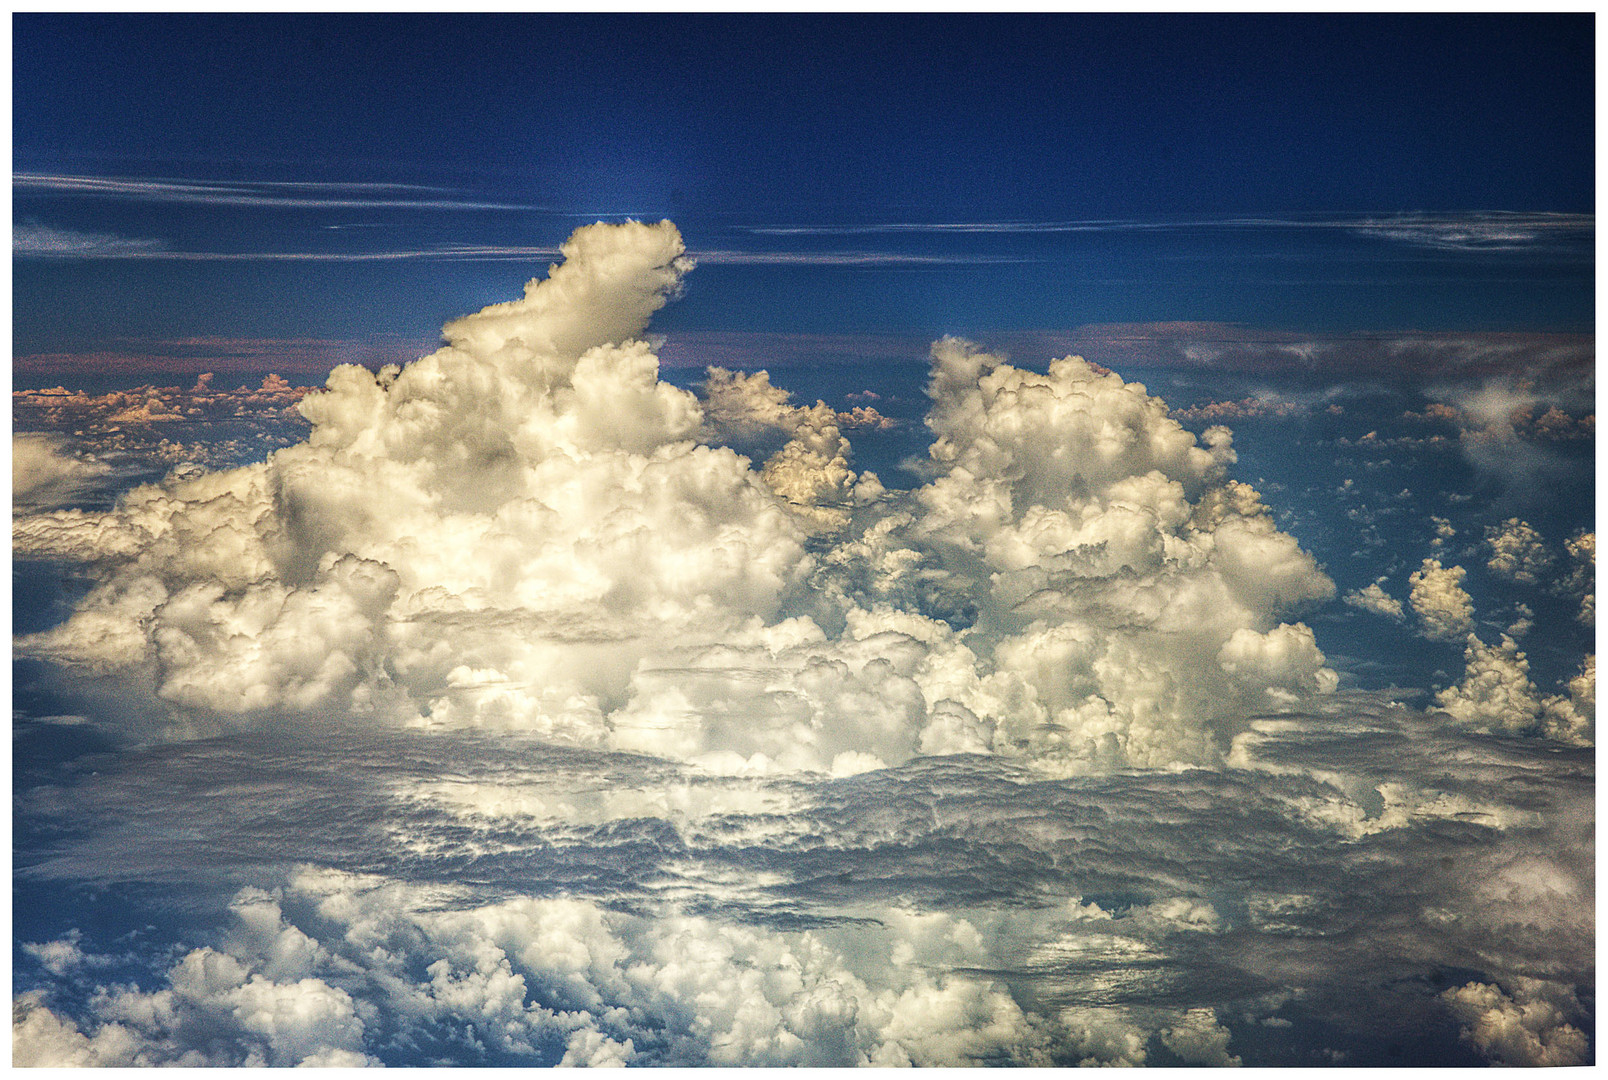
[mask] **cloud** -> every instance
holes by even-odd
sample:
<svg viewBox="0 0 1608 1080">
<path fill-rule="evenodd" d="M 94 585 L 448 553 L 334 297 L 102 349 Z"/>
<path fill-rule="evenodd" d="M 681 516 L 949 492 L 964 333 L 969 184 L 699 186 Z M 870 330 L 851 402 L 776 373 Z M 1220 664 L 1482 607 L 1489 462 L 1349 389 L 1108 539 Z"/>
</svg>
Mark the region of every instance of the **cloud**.
<svg viewBox="0 0 1608 1080">
<path fill-rule="evenodd" d="M 1465 672 L 1462 681 L 1438 692 L 1436 704 L 1460 722 L 1480 730 L 1513 734 L 1539 734 L 1575 745 L 1591 746 L 1594 740 L 1595 697 L 1594 690 L 1595 657 L 1589 654 L 1582 661 L 1580 673 L 1568 682 L 1568 695 L 1558 694 L 1542 697 L 1529 675 L 1529 661 L 1510 635 L 1503 634 L 1499 644 L 1487 646 L 1470 633 L 1465 650 Z"/>
<path fill-rule="evenodd" d="M 1594 623 L 1595 537 L 1595 533 L 1582 530 L 1564 543 L 1572 564 L 1569 577 L 1558 584 L 1564 591 L 1579 598 L 1580 608 L 1577 620 L 1589 625 Z"/>
<path fill-rule="evenodd" d="M 1004 265 L 1041 261 L 1035 257 L 995 255 L 981 253 L 925 254 L 865 251 L 848 251 L 806 252 L 725 250 L 698 250 L 693 254 L 698 262 L 714 265 L 751 265 L 881 267 L 964 265 Z"/>
<path fill-rule="evenodd" d="M 1542 249 L 1578 249 L 1594 240 L 1594 215 L 1561 213 L 1528 213 L 1509 212 L 1469 214 L 1414 214 L 1365 219 L 1351 226 L 1357 233 L 1440 251 L 1473 252 L 1516 251 Z"/>
<path fill-rule="evenodd" d="M 1546 549 L 1539 533 L 1527 523 L 1516 518 L 1509 518 L 1500 525 L 1488 526 L 1485 531 L 1485 543 L 1493 555 L 1486 566 L 1494 575 L 1519 583 L 1536 584 L 1552 564 L 1552 556 Z"/>
<path fill-rule="evenodd" d="M 384 336 L 365 340 L 302 338 L 236 338 L 202 337 L 171 339 L 112 339 L 113 347 L 86 353 L 37 353 L 15 356 L 13 363 L 15 372 L 57 376 L 86 371 L 175 374 L 248 373 L 260 377 L 269 373 L 323 375 L 340 362 L 357 362 L 376 368 L 388 363 L 405 363 L 430 350 L 425 343 Z"/>
<path fill-rule="evenodd" d="M 1342 598 L 1346 604 L 1400 621 L 1405 618 L 1402 603 L 1384 591 L 1381 581 L 1373 583 L 1360 590 L 1352 590 Z"/>
<path fill-rule="evenodd" d="M 844 427 L 882 417 L 794 405 L 763 376 L 712 370 L 702 400 L 657 381 L 657 358 L 637 337 L 689 267 L 673 227 L 633 225 L 584 228 L 565 246 L 566 260 L 515 300 L 446 325 L 447 347 L 402 369 L 336 368 L 325 391 L 299 400 L 311 435 L 256 465 L 135 488 L 110 515 L 55 514 L 18 523 L 20 551 L 91 559 L 101 583 L 68 622 L 20 646 L 60 662 L 147 671 L 175 732 L 259 722 L 270 712 L 341 709 L 384 723 L 524 727 L 584 745 L 621 747 L 737 768 L 856 770 L 957 750 L 1028 754 L 1059 771 L 1214 759 L 1249 710 L 1276 708 L 1335 683 L 1308 628 L 1281 618 L 1333 595 L 1333 586 L 1289 536 L 1278 532 L 1253 489 L 1225 477 L 1234 455 L 1226 428 L 1191 436 L 1141 387 L 1070 356 L 1039 376 L 955 339 L 933 347 L 931 482 L 897 495 L 855 469 Z M 758 469 L 730 448 L 769 433 L 778 439 Z M 147 390 L 138 419 L 179 404 Z"/>
<path fill-rule="evenodd" d="M 215 373 L 203 372 L 190 387 L 148 385 L 96 395 L 60 387 L 12 391 L 13 407 L 25 422 L 95 431 L 126 424 L 299 418 L 293 407 L 316 387 L 294 386 L 277 373 L 265 375 L 258 386 L 214 387 Z"/>
<path fill-rule="evenodd" d="M 13 226 L 13 255 L 25 257 L 69 258 L 147 257 L 163 253 L 164 245 L 158 240 L 121 237 L 112 234 L 88 233 L 59 229 L 24 221 Z"/>
<path fill-rule="evenodd" d="M 1438 551 L 1444 547 L 1448 541 L 1455 538 L 1457 531 L 1448 519 L 1432 515 L 1429 520 L 1434 526 L 1435 534 L 1430 541 L 1430 546 Z"/>
<path fill-rule="evenodd" d="M 1307 407 L 1299 403 L 1268 398 L 1248 397 L 1237 401 L 1218 401 L 1190 407 L 1173 409 L 1170 414 L 1181 421 L 1226 421 L 1267 417 L 1283 419 L 1307 414 Z"/>
<path fill-rule="evenodd" d="M 747 227 L 748 232 L 763 235 L 1012 234 L 1204 231 L 1344 231 L 1358 236 L 1388 240 L 1438 251 L 1481 252 L 1532 250 L 1538 248 L 1577 250 L 1594 238 L 1594 214 L 1493 212 L 1377 215 L 1324 215 L 1157 219 L 1113 219 L 971 222 L 894 222 L 848 225 L 775 225 Z"/>
<path fill-rule="evenodd" d="M 78 450 L 64 437 L 41 433 L 14 433 L 12 437 L 12 495 L 14 512 L 60 505 L 82 498 L 86 491 L 108 478 L 112 467 L 92 454 Z"/>
<path fill-rule="evenodd" d="M 1579 1015 L 1579 1005 L 1572 988 L 1541 980 L 1517 978 L 1512 996 L 1498 986 L 1476 982 L 1448 990 L 1443 995 L 1453 1012 L 1464 1025 L 1462 1036 L 1495 1064 L 1511 1066 L 1578 1066 L 1588 1063 L 1589 1041 L 1583 1031 L 1565 1019 Z"/>
<path fill-rule="evenodd" d="M 161 472 L 180 464 L 219 468 L 263 457 L 269 452 L 305 437 L 306 424 L 294 406 L 314 388 L 294 385 L 276 373 L 264 376 L 259 384 L 232 388 L 213 386 L 213 373 L 202 373 L 190 387 L 149 385 L 95 395 L 62 387 L 13 391 L 13 408 L 16 425 L 40 430 L 16 435 L 16 446 L 29 443 L 13 461 L 18 470 L 24 466 L 32 449 L 45 444 L 66 446 L 67 432 L 79 458 L 108 473 L 113 462 L 126 484 L 131 474 Z M 21 473 L 15 474 L 14 485 L 21 488 Z"/>
<path fill-rule="evenodd" d="M 1594 437 L 1594 370 L 1573 365 L 1525 364 L 1504 372 L 1444 382 L 1428 391 L 1443 404 L 1432 404 L 1427 412 L 1458 427 L 1458 444 L 1465 458 L 1484 473 L 1497 479 L 1508 494 L 1527 497 L 1579 472 L 1566 455 L 1569 443 Z"/>
<path fill-rule="evenodd" d="M 1316 335 L 1229 323 L 1169 321 L 1085 325 L 1069 332 L 997 336 L 1002 344 L 1039 342 L 1055 351 L 1072 351 L 1112 368 L 1139 367 L 1273 374 L 1314 373 L 1357 378 L 1397 378 L 1404 370 L 1442 386 L 1447 401 L 1488 379 L 1510 386 L 1546 387 L 1546 391 L 1527 400 L 1549 400 L 1567 411 L 1590 407 L 1595 357 L 1595 338 L 1588 334 L 1499 332 L 1390 332 Z"/>
<path fill-rule="evenodd" d="M 88 588 L 66 621 L 15 642 L 94 717 L 89 725 L 19 724 L 19 738 L 50 749 L 98 736 L 96 763 L 43 761 L 16 792 L 19 897 L 48 894 L 18 952 L 13 1053 L 34 1063 L 927 1066 L 1290 1063 L 1331 1033 L 1356 1051 L 1406 1038 L 1451 1061 L 1509 1052 L 1480 1033 L 1510 1005 L 1447 995 L 1446 973 L 1555 1010 L 1532 1029 L 1543 1047 L 1588 1024 L 1587 1004 L 1516 980 L 1586 986 L 1592 977 L 1594 660 L 1559 695 L 1541 696 L 1517 647 L 1467 641 L 1469 674 L 1428 713 L 1339 685 L 1302 613 L 1334 597 L 1334 585 L 1245 483 L 1226 427 L 1190 434 L 1146 388 L 1070 354 L 1035 372 L 958 338 L 933 345 L 927 389 L 932 446 L 911 491 L 889 489 L 855 459 L 856 412 L 796 402 L 765 373 L 711 368 L 698 394 L 663 384 L 645 328 L 690 267 L 673 225 L 584 227 L 520 297 L 447 324 L 444 347 L 406 366 L 338 367 L 315 394 L 278 381 L 246 391 L 148 389 L 123 400 L 29 405 L 154 427 L 193 408 L 265 419 L 295 401 L 301 438 L 242 468 L 179 468 L 101 511 L 74 505 L 16 515 L 16 552 L 66 562 Z M 1473 618 L 1460 569 L 1429 560 L 1412 578 L 1411 607 L 1440 633 Z M 96 920 L 127 901 L 131 935 Z"/>
<path fill-rule="evenodd" d="M 1542 706 L 1536 690 L 1528 675 L 1529 665 L 1525 655 L 1508 635 L 1503 635 L 1499 645 L 1487 646 L 1470 634 L 1465 652 L 1466 672 L 1462 682 L 1437 694 L 1437 704 L 1462 722 L 1487 730 L 1518 732 L 1532 725 Z"/>
<path fill-rule="evenodd" d="M 557 248 L 514 244 L 441 244 L 424 248 L 354 251 L 305 251 L 259 250 L 209 251 L 173 249 L 160 241 L 78 233 L 39 226 L 19 226 L 14 235 L 14 255 L 25 257 L 113 259 L 194 262 L 312 262 L 349 263 L 419 261 L 442 262 L 527 262 L 559 255 Z M 1027 257 L 972 254 L 931 255 L 867 251 L 799 252 L 716 249 L 690 253 L 697 261 L 715 265 L 850 267 L 916 267 L 962 265 L 1013 264 L 1038 261 Z M 339 202 L 319 205 L 365 205 Z"/>
<path fill-rule="evenodd" d="M 196 179 L 107 177 L 38 173 L 14 173 L 12 188 L 23 195 L 72 195 L 184 204 L 247 206 L 295 209 L 370 208 L 445 210 L 539 210 L 531 205 L 466 198 L 450 189 L 394 183 L 334 182 L 214 181 Z"/>
<path fill-rule="evenodd" d="M 299 251 L 265 250 L 205 251 L 173 249 L 158 241 L 127 241 L 112 237 L 85 236 L 51 230 L 49 236 L 34 236 L 14 240 L 14 253 L 26 257 L 61 257 L 199 262 L 322 262 L 345 263 L 410 261 L 525 261 L 557 255 L 557 249 L 512 245 L 480 245 L 448 244 L 427 248 L 357 251 Z"/>
<path fill-rule="evenodd" d="M 899 768 L 839 778 L 726 776 L 641 755 L 568 749 L 524 735 L 477 731 L 265 732 L 143 748 L 22 795 L 21 821 L 52 820 L 67 840 L 18 873 L 21 888 L 145 882 L 203 897 L 232 878 L 212 929 L 165 928 L 150 941 L 137 979 L 102 965 L 78 991 L 71 972 L 100 963 L 90 935 L 70 943 L 85 960 L 62 977 L 35 963 L 63 948 L 22 949 L 14 1036 L 18 1060 L 230 1064 L 360 1055 L 394 1065 L 440 1060 L 486 1065 L 575 1063 L 808 1065 L 1157 1064 L 1299 1059 L 1314 1030 L 1348 1030 L 1387 1042 L 1470 1021 L 1431 976 L 1449 968 L 1510 991 L 1523 976 L 1565 987 L 1590 981 L 1593 779 L 1591 751 L 1479 736 L 1454 723 L 1364 695 L 1337 694 L 1316 711 L 1255 720 L 1220 768 L 1124 772 L 1048 782 L 1029 763 L 980 755 L 917 759 Z M 1562 994 L 1546 1027 L 1586 1024 L 1589 1012 Z"/>
<path fill-rule="evenodd" d="M 1452 641 L 1461 639 L 1473 630 L 1473 601 L 1461 585 L 1467 573 L 1461 566 L 1443 566 L 1438 559 L 1426 558 L 1421 567 L 1410 575 L 1410 604 L 1421 623 L 1423 635 L 1435 640 Z"/>
</svg>

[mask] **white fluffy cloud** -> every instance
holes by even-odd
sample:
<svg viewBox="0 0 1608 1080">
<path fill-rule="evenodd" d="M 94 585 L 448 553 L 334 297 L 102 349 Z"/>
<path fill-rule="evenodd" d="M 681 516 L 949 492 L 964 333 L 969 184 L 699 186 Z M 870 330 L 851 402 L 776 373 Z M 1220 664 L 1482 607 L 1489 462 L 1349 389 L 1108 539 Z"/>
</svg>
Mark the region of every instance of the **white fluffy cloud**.
<svg viewBox="0 0 1608 1080">
<path fill-rule="evenodd" d="M 1551 554 L 1547 551 L 1539 533 L 1527 523 L 1517 518 L 1509 518 L 1500 525 L 1487 527 L 1484 541 L 1492 554 L 1487 566 L 1492 573 L 1512 581 L 1535 585 L 1545 574 L 1552 562 Z"/>
<path fill-rule="evenodd" d="M 1436 698 L 1438 705 L 1461 722 L 1486 730 L 1518 732 L 1530 725 L 1540 711 L 1541 704 L 1536 688 L 1530 679 L 1528 661 L 1511 637 L 1503 634 L 1500 644 L 1488 646 L 1470 634 L 1465 651 L 1466 670 L 1463 681 L 1441 691 Z"/>
<path fill-rule="evenodd" d="M 1580 672 L 1567 683 L 1568 694 L 1542 696 L 1530 678 L 1528 657 L 1506 633 L 1498 645 L 1485 645 L 1471 633 L 1465 649 L 1465 674 L 1461 681 L 1438 692 L 1436 704 L 1459 721 L 1477 729 L 1514 734 L 1533 732 L 1576 745 L 1593 745 L 1595 701 L 1594 692 L 1595 654 L 1583 658 Z"/>
<path fill-rule="evenodd" d="M 1580 598 L 1579 621 L 1589 625 L 1594 624 L 1595 538 L 1594 532 L 1583 531 L 1565 541 L 1572 565 L 1569 577 L 1561 584 L 1566 591 Z"/>
<path fill-rule="evenodd" d="M 111 471 L 111 467 L 91 453 L 76 449 L 62 436 L 39 433 L 14 433 L 12 437 L 13 503 L 14 512 L 60 505 L 82 496 L 88 488 L 105 479 Z"/>
<path fill-rule="evenodd" d="M 941 752 L 1023 753 L 1059 772 L 1215 760 L 1249 712 L 1277 709 L 1337 683 L 1306 625 L 1281 620 L 1334 591 L 1309 555 L 1277 528 L 1254 490 L 1225 476 L 1234 459 L 1229 431 L 1214 426 L 1198 442 L 1144 388 L 1069 356 L 1038 375 L 952 339 L 933 347 L 931 481 L 913 493 L 887 492 L 874 474 L 856 472 L 846 429 L 866 418 L 794 405 L 764 375 L 710 370 L 703 400 L 658 381 L 656 356 L 638 336 L 689 266 L 675 228 L 667 224 L 584 227 L 564 247 L 565 260 L 515 300 L 447 324 L 445 348 L 403 368 L 341 367 L 299 405 L 312 433 L 255 465 L 223 472 L 180 471 L 129 493 L 111 514 L 64 511 L 21 518 L 13 531 L 20 551 L 90 562 L 100 582 L 64 625 L 20 643 L 26 652 L 103 671 L 144 671 L 178 734 L 339 712 L 393 724 L 525 728 L 559 740 L 699 760 L 715 768 L 856 771 Z M 769 439 L 774 448 L 759 466 L 722 444 Z"/>
<path fill-rule="evenodd" d="M 1405 618 L 1403 606 L 1400 601 L 1388 594 L 1382 587 L 1384 579 L 1372 583 L 1360 590 L 1353 590 L 1345 594 L 1343 599 L 1346 604 L 1400 621 Z"/>
<path fill-rule="evenodd" d="M 1572 988 L 1545 981 L 1520 977 L 1515 980 L 1511 996 L 1500 987 L 1475 981 L 1446 991 L 1442 996 L 1463 1026 L 1463 1037 L 1497 1065 L 1534 1067 L 1579 1066 L 1587 1063 L 1590 1043 L 1584 1032 L 1567 1020 L 1580 1016 L 1580 1008 Z"/>
<path fill-rule="evenodd" d="M 97 991 L 91 1031 L 56 1013 L 38 993 L 21 996 L 14 1009 L 14 1058 L 19 1065 L 376 1065 L 363 1050 L 365 1034 L 418 1044 L 463 1042 L 484 1061 L 560 1056 L 562 1065 L 928 1066 L 1047 1065 L 1072 1053 L 1094 1063 L 1140 1063 L 1153 1036 L 1189 1064 L 1238 1064 L 1227 1052 L 1230 1036 L 1210 1008 L 1095 1010 L 1121 1034 L 1090 1031 L 1087 1012 L 1050 1017 L 1026 1012 L 1004 984 L 977 969 L 997 962 L 1030 925 L 1122 964 L 1176 933 L 1211 932 L 1216 921 L 1208 906 L 1180 901 L 1154 904 L 1119 917 L 1075 899 L 1025 918 L 1008 913 L 958 915 L 886 909 L 878 922 L 785 933 L 666 910 L 652 917 L 620 913 L 588 900 L 522 898 L 476 905 L 457 889 L 411 886 L 382 877 L 306 869 L 280 890 L 322 936 L 317 940 L 286 919 L 278 897 L 248 887 L 233 903 L 236 924 L 220 948 L 195 948 L 165 972 L 165 987 L 146 992 L 127 985 Z M 370 995 L 368 1014 L 384 1013 L 388 1030 L 370 1032 L 343 985 Z"/>
<path fill-rule="evenodd" d="M 105 1064 L 1023 1065 L 1255 1063 L 1287 1028 L 1399 1032 L 1454 1016 L 1476 1050 L 1501 1061 L 1567 1050 L 1586 1010 L 1561 990 L 1590 978 L 1594 660 L 1554 697 L 1536 691 L 1517 645 L 1479 643 L 1461 569 L 1429 560 L 1412 576 L 1410 606 L 1431 633 L 1467 642 L 1468 671 L 1428 715 L 1337 686 L 1302 611 L 1333 596 L 1333 584 L 1242 482 L 1226 428 L 1191 435 L 1147 389 L 1070 355 L 1036 372 L 954 339 L 933 346 L 928 425 L 935 439 L 915 491 L 894 491 L 857 466 L 851 436 L 882 417 L 796 404 L 764 374 L 710 369 L 700 397 L 664 384 L 643 328 L 688 267 L 673 226 L 588 226 L 522 298 L 448 324 L 445 348 L 403 368 L 341 368 L 300 403 L 308 437 L 245 469 L 183 469 L 127 494 L 113 511 L 41 510 L 16 516 L 17 551 L 78 562 L 95 586 L 63 625 L 20 641 L 20 652 L 116 677 L 118 736 L 152 716 L 164 739 L 124 748 L 93 770 L 44 771 L 18 797 L 19 814 L 63 838 L 19 871 L 23 888 L 156 882 L 179 893 L 223 881 L 234 895 L 223 930 L 137 931 L 143 959 L 61 926 L 23 943 L 13 1037 L 18 1063 Z M 1400 619 L 1382 578 L 1347 602 Z M 1450 967 L 1479 977 L 1441 996 L 1426 979 Z M 1549 735 L 1555 743 L 1486 737 L 1491 732 Z M 144 398 L 148 415 L 181 399 Z M 266 409 L 291 392 L 264 386 Z"/>
<path fill-rule="evenodd" d="M 1410 603 L 1421 624 L 1424 635 L 1435 640 L 1456 641 L 1473 631 L 1473 601 L 1462 585 L 1467 573 L 1461 566 L 1443 566 L 1438 559 L 1426 558 L 1420 569 L 1410 575 Z"/>
</svg>

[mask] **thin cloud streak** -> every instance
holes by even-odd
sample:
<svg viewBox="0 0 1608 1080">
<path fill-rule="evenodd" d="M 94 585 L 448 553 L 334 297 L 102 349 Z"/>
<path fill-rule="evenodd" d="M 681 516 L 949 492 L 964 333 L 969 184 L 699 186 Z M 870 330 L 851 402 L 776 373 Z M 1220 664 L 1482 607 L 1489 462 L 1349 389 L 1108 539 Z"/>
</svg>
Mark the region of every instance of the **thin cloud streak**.
<svg viewBox="0 0 1608 1080">
<path fill-rule="evenodd" d="M 231 182 L 82 176 L 33 173 L 13 174 L 13 191 L 45 194 L 98 196 L 160 202 L 311 209 L 328 208 L 381 208 L 451 210 L 541 210 L 545 208 L 528 204 L 451 197 L 452 189 L 394 183 L 369 183 L 275 182 L 263 181 Z"/>
<path fill-rule="evenodd" d="M 1024 234 L 1146 232 L 1224 229 L 1337 230 L 1444 250 L 1473 251 L 1521 249 L 1548 240 L 1585 240 L 1594 235 L 1594 214 L 1499 212 L 1475 213 L 1423 213 L 1374 216 L 1301 217 L 1297 216 L 1230 217 L 1148 221 L 1116 219 L 978 222 L 895 222 L 854 225 L 794 226 L 756 226 L 743 229 L 751 234 L 780 236 L 922 234 Z"/>
<path fill-rule="evenodd" d="M 190 251 L 166 249 L 160 241 L 73 233 L 57 230 L 19 227 L 14 233 L 13 255 L 26 257 L 124 259 L 202 262 L 231 262 L 254 261 L 351 263 L 421 260 L 444 261 L 522 261 L 559 258 L 561 252 L 557 246 L 481 245 L 459 244 L 414 249 L 336 252 Z M 688 252 L 694 261 L 709 265 L 887 267 L 905 267 L 1025 263 L 1038 259 L 977 254 L 929 255 L 860 251 L 810 252 L 713 250 Z"/>
<path fill-rule="evenodd" d="M 154 239 L 132 238 L 102 233 L 89 233 L 54 228 L 31 222 L 15 224 L 13 234 L 13 253 L 17 255 L 51 258 L 93 258 L 122 257 L 163 251 L 162 242 Z"/>
</svg>

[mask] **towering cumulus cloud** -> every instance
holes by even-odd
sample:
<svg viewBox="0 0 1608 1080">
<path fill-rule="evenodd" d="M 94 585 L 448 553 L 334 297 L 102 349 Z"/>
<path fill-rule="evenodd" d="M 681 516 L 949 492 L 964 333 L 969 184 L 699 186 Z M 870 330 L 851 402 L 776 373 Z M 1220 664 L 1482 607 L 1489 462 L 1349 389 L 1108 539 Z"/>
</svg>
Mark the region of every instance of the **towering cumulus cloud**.
<svg viewBox="0 0 1608 1080">
<path fill-rule="evenodd" d="M 547 278 L 530 282 L 523 297 L 447 324 L 443 349 L 401 369 L 343 366 L 300 405 L 312 434 L 257 465 L 139 487 L 107 515 L 65 510 L 20 521 L 17 543 L 29 553 L 93 560 L 100 583 L 66 624 L 22 643 L 26 651 L 75 664 L 146 672 L 173 731 L 192 732 L 343 714 L 410 725 L 515 727 L 580 744 L 642 751 L 725 769 L 865 769 L 937 752 L 1022 753 L 1060 771 L 1215 760 L 1248 716 L 1335 684 L 1307 627 L 1280 618 L 1333 588 L 1247 487 L 1224 477 L 1234 457 L 1227 429 L 1210 428 L 1201 447 L 1144 388 L 1069 357 L 1037 375 L 950 339 L 933 348 L 931 483 L 891 496 L 871 474 L 858 475 L 832 409 L 794 407 L 761 376 L 712 371 L 707 404 L 658 380 L 657 359 L 639 336 L 689 267 L 678 232 L 667 223 L 581 228 Z M 786 442 L 760 467 L 718 442 L 773 428 Z"/>
<path fill-rule="evenodd" d="M 19 1065 L 978 1065 L 1387 1063 L 1402 1045 L 1460 1062 L 1581 1062 L 1591 1057 L 1594 663 L 1557 696 L 1542 695 L 1514 641 L 1481 645 L 1460 568 L 1425 560 L 1409 600 L 1430 635 L 1466 639 L 1468 675 L 1421 712 L 1384 693 L 1340 688 L 1302 615 L 1335 587 L 1243 482 L 1227 428 L 1191 435 L 1145 387 L 1072 356 L 1033 371 L 956 339 L 934 345 L 927 389 L 930 450 L 899 491 L 857 463 L 853 437 L 879 415 L 795 402 L 766 375 L 711 368 L 698 394 L 663 383 L 645 327 L 691 266 L 673 225 L 581 228 L 523 297 L 447 324 L 442 349 L 401 368 L 340 367 L 299 403 L 307 437 L 241 469 L 183 467 L 95 512 L 69 502 L 114 476 L 65 442 L 32 444 L 13 542 L 28 564 L 71 562 L 87 584 L 69 615 L 15 644 L 44 685 L 20 712 L 14 1056 Z M 1377 582 L 1352 602 L 1402 619 Z M 1590 534 L 1570 548 L 1589 570 Z"/>
</svg>

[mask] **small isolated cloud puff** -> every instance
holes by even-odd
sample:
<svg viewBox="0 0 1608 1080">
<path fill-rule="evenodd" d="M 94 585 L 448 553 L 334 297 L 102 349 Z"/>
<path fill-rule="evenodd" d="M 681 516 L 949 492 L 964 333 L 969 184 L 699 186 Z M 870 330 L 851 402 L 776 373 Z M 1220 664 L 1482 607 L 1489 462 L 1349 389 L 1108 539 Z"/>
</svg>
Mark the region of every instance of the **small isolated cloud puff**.
<svg viewBox="0 0 1608 1080">
<path fill-rule="evenodd" d="M 1419 570 L 1413 572 L 1408 579 L 1411 587 L 1409 602 L 1420 620 L 1424 636 L 1436 640 L 1457 641 L 1473 631 L 1473 600 L 1461 586 L 1467 572 L 1460 566 L 1443 567 L 1438 559 L 1426 558 Z"/>
<path fill-rule="evenodd" d="M 1582 1013 L 1572 987 L 1538 979 L 1520 977 L 1513 979 L 1511 995 L 1499 986 L 1475 981 L 1445 991 L 1441 997 L 1453 1014 L 1463 1025 L 1462 1037 L 1493 1063 L 1506 1066 L 1536 1067 L 1577 1066 L 1587 1063 L 1590 1047 L 1588 1035 L 1567 1020 Z"/>
<path fill-rule="evenodd" d="M 323 390 L 299 401 L 309 437 L 243 469 L 180 473 L 130 492 L 113 512 L 32 514 L 13 528 L 19 551 L 87 562 L 99 581 L 67 623 L 18 643 L 24 652 L 99 669 L 145 672 L 174 735 L 337 715 L 408 726 L 522 728 L 562 742 L 651 752 L 741 771 L 772 768 L 852 772 L 935 753 L 986 752 L 1027 756 L 1059 772 L 1216 761 L 1249 716 L 1336 687 L 1308 626 L 1283 619 L 1333 595 L 1333 584 L 1271 517 L 1254 489 L 1226 478 L 1235 456 L 1226 427 L 1190 435 L 1144 387 L 1071 356 L 1036 374 L 952 338 L 932 347 L 929 483 L 898 493 L 854 468 L 848 418 L 823 405 L 798 407 L 764 375 L 711 370 L 702 399 L 659 381 L 657 357 L 639 336 L 690 267 L 673 224 L 583 227 L 563 246 L 564 260 L 515 299 L 446 324 L 446 347 L 405 367 L 336 367 Z M 730 445 L 772 437 L 759 468 Z"/>
<path fill-rule="evenodd" d="M 1345 594 L 1343 598 L 1345 604 L 1401 621 L 1405 617 L 1402 603 L 1384 591 L 1382 585 L 1384 578 L 1372 583 L 1360 590 L 1353 590 Z"/>
<path fill-rule="evenodd" d="M 1485 544 L 1493 554 L 1486 566 L 1494 575 L 1519 583 L 1536 584 L 1552 563 L 1552 556 L 1546 549 L 1539 533 L 1527 523 L 1517 518 L 1509 518 L 1500 525 L 1488 526 L 1485 531 Z"/>
<path fill-rule="evenodd" d="M 1430 519 L 1435 528 L 1435 536 L 1431 539 L 1430 544 L 1433 549 L 1439 550 L 1443 548 L 1445 544 L 1456 537 L 1457 531 L 1448 519 L 1432 515 Z"/>
</svg>

